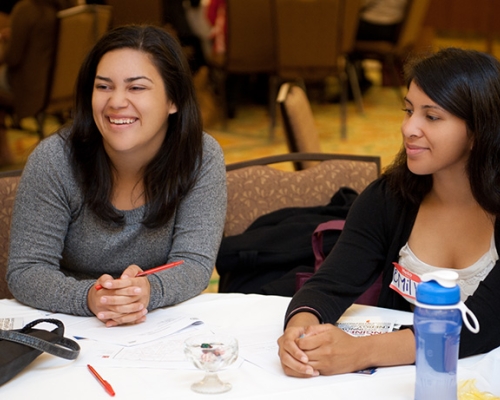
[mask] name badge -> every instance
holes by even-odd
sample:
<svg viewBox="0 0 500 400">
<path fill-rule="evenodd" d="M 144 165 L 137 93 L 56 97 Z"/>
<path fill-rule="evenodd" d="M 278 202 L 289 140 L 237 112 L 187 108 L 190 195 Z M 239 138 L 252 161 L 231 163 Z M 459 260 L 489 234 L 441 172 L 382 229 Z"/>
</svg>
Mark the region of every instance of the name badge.
<svg viewBox="0 0 500 400">
<path fill-rule="evenodd" d="M 410 302 L 414 304 L 416 297 L 416 288 L 418 284 L 421 280 L 419 276 L 411 272 L 402 266 L 395 262 L 394 263 L 393 278 L 390 287 L 404 297 Z"/>
</svg>

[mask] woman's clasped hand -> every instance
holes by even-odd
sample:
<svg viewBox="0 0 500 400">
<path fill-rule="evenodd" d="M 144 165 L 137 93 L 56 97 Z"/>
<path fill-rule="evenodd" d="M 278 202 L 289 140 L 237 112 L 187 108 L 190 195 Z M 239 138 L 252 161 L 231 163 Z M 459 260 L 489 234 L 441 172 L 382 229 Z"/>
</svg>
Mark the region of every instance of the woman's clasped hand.
<svg viewBox="0 0 500 400">
<path fill-rule="evenodd" d="M 89 292 L 88 299 L 89 307 L 95 315 L 109 327 L 124 324 L 140 323 L 145 321 L 149 302 L 150 292 L 150 285 L 147 277 L 134 277 L 143 270 L 136 265 L 131 265 L 125 270 L 120 278 L 115 280 L 111 276 L 106 274 L 100 277 L 96 282 L 102 286 L 103 290 L 97 290 L 94 286 Z"/>
</svg>

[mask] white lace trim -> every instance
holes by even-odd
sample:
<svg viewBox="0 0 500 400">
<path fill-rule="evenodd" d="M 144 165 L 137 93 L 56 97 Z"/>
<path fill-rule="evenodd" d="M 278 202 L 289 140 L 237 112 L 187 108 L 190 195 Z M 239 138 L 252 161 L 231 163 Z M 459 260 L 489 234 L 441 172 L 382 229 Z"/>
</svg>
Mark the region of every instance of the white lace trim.
<svg viewBox="0 0 500 400">
<path fill-rule="evenodd" d="M 492 236 L 490 248 L 481 258 L 472 265 L 466 268 L 454 270 L 459 274 L 459 279 L 458 283 L 461 290 L 461 300 L 465 301 L 468 296 L 472 295 L 479 285 L 479 284 L 490 272 L 499 258 L 496 248 L 494 237 Z M 407 242 L 400 251 L 398 263 L 411 272 L 420 276 L 425 273 L 439 270 L 440 268 L 425 263 L 419 259 L 412 251 Z"/>
</svg>

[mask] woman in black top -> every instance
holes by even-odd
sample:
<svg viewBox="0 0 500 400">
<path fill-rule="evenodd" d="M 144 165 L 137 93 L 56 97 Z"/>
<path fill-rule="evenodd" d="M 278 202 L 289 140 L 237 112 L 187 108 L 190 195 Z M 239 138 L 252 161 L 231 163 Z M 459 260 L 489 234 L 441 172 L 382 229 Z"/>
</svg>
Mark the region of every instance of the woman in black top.
<svg viewBox="0 0 500 400">
<path fill-rule="evenodd" d="M 402 246 L 408 246 L 422 265 L 453 269 L 460 272 L 482 260 L 485 254 L 493 255 L 489 263 L 476 274 L 478 288 L 464 301 L 478 319 L 481 327 L 479 334 L 473 335 L 466 329 L 461 330 L 460 357 L 487 352 L 500 345 L 500 293 L 497 286 L 500 281 L 500 267 L 496 250 L 500 244 L 500 231 L 497 219 L 500 211 L 500 64 L 493 56 L 475 51 L 449 48 L 416 62 L 407 69 L 408 90 L 402 130 L 404 146 L 391 166 L 359 196 L 349 213 L 344 230 L 336 245 L 316 275 L 293 297 L 286 316 L 286 329 L 279 341 L 281 363 L 287 375 L 303 377 L 351 372 L 369 367 L 409 364 L 415 362 L 415 338 L 411 329 L 368 337 L 354 338 L 333 325 L 348 307 L 381 275 L 383 283 L 378 306 L 409 311 L 412 307 L 401 294 L 389 288 L 395 270 L 392 263 L 399 261 Z"/>
</svg>

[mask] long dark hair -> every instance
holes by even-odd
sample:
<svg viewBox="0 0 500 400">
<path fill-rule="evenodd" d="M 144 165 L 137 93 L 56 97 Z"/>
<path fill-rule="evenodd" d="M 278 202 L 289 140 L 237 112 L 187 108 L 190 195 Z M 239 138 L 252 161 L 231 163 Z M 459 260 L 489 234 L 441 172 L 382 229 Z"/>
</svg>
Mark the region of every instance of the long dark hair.
<svg viewBox="0 0 500 400">
<path fill-rule="evenodd" d="M 446 48 L 434 54 L 407 64 L 405 72 L 407 88 L 413 82 L 431 99 L 441 107 L 455 116 L 465 121 L 468 134 L 472 140 L 472 147 L 466 167 L 473 196 L 483 209 L 496 216 L 500 214 L 500 64 L 492 55 L 472 50 L 465 50 L 457 48 Z M 432 187 L 432 175 L 415 175 L 408 169 L 406 153 L 403 147 L 385 173 L 392 188 L 403 196 L 406 200 L 418 205 Z"/>
<path fill-rule="evenodd" d="M 104 221 L 114 223 L 119 225 L 123 224 L 123 215 L 112 206 L 110 199 L 113 186 L 112 165 L 104 149 L 101 135 L 94 121 L 92 113 L 92 95 L 97 67 L 103 55 L 113 50 L 126 48 L 138 50 L 148 54 L 162 77 L 168 99 L 176 105 L 178 111 L 169 116 L 167 133 L 159 151 L 145 168 L 143 177 L 146 205 L 146 214 L 142 224 L 152 229 L 164 225 L 171 217 L 182 199 L 192 187 L 197 177 L 202 155 L 202 122 L 189 67 L 178 42 L 163 29 L 152 26 L 129 25 L 116 28 L 104 35 L 89 53 L 81 67 L 77 81 L 74 122 L 68 139 L 72 154 L 72 163 L 88 205 L 93 212 Z"/>
</svg>

